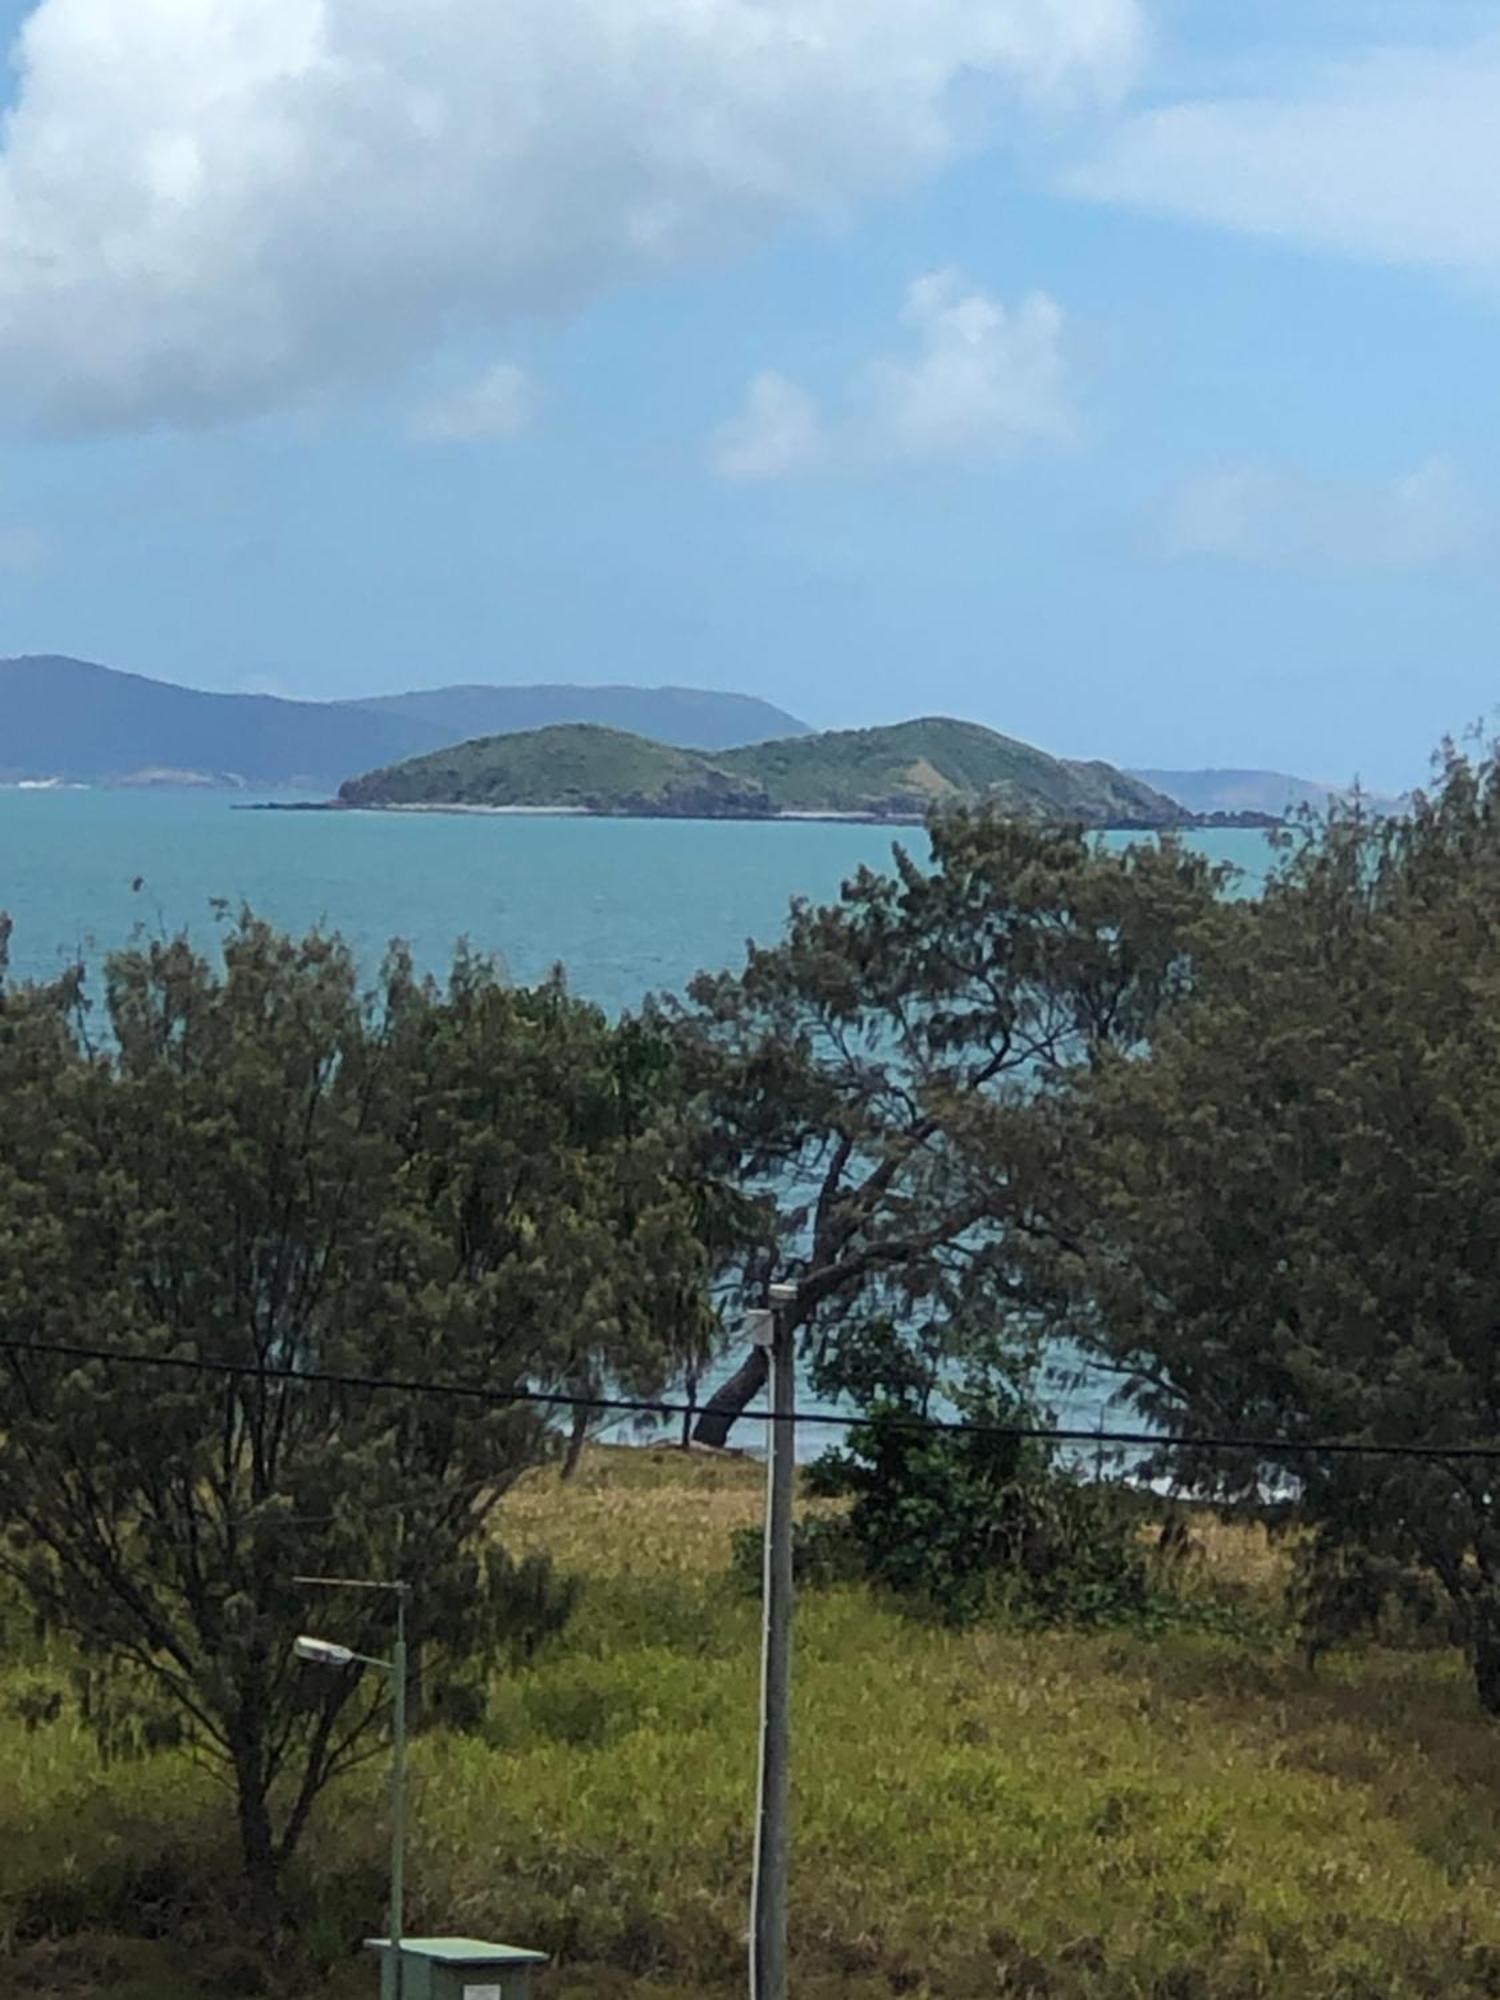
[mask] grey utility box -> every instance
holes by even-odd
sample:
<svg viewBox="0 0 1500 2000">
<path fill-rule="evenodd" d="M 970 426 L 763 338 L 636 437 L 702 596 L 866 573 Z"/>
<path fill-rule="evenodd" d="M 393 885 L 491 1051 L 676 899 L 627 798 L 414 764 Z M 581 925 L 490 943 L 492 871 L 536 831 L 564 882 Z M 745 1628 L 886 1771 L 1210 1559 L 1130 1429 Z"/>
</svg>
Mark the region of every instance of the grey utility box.
<svg viewBox="0 0 1500 2000">
<path fill-rule="evenodd" d="M 506 1945 L 461 1938 L 405 1938 L 399 1950 L 401 1977 L 400 2000 L 533 2000 L 535 1975 L 548 1961 L 545 1954 Z M 366 1946 L 381 1954 L 381 2000 L 397 2000 L 397 1957 L 387 1939 L 370 1939 Z"/>
</svg>

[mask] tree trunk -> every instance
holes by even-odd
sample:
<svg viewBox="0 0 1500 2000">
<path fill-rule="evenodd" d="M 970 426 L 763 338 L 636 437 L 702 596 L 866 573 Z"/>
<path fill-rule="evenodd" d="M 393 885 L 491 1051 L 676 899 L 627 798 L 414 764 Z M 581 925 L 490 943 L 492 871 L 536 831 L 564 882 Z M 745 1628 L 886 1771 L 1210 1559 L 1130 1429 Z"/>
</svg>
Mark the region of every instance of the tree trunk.
<svg viewBox="0 0 1500 2000">
<path fill-rule="evenodd" d="M 681 1448 L 685 1451 L 691 1446 L 694 1420 L 696 1414 L 699 1378 L 697 1368 L 690 1368 L 686 1371 L 684 1384 L 686 1408 L 682 1420 Z"/>
<path fill-rule="evenodd" d="M 694 1439 L 700 1444 L 721 1448 L 726 1444 L 733 1425 L 765 1385 L 768 1378 L 768 1357 L 765 1348 L 755 1346 L 750 1349 L 744 1361 L 708 1400 L 694 1430 Z"/>
<path fill-rule="evenodd" d="M 1481 1708 L 1489 1715 L 1500 1715 L 1500 1605 L 1486 1594 L 1477 1601 L 1474 1608 L 1474 1629 L 1473 1656 L 1476 1690 Z"/>
<path fill-rule="evenodd" d="M 278 1912 L 278 1869 L 268 1801 L 262 1775 L 258 1744 L 245 1735 L 236 1740 L 233 1747 L 238 1821 L 243 1867 L 248 1894 L 248 1923 L 260 1940 L 269 1941 L 275 1934 Z"/>
<path fill-rule="evenodd" d="M 565 1457 L 561 1470 L 561 1477 L 564 1481 L 571 1480 L 576 1473 L 582 1457 L 586 1441 L 591 1412 L 583 1406 L 577 1406 L 574 1412 L 572 1427 Z"/>
</svg>

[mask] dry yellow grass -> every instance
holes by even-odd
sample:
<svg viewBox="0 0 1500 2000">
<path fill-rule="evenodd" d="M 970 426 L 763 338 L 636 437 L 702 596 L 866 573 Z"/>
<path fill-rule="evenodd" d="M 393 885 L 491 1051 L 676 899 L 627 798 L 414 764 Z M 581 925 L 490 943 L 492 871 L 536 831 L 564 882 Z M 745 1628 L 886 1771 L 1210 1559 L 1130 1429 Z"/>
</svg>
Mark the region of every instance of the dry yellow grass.
<svg viewBox="0 0 1500 2000">
<path fill-rule="evenodd" d="M 673 1448 L 589 1447 L 574 1477 L 565 1483 L 553 1469 L 532 1474 L 507 1498 L 502 1525 L 505 1540 L 516 1552 L 547 1551 L 562 1568 L 586 1576 L 703 1576 L 723 1567 L 731 1533 L 760 1521 L 765 1477 L 764 1468 L 752 1459 Z"/>
</svg>

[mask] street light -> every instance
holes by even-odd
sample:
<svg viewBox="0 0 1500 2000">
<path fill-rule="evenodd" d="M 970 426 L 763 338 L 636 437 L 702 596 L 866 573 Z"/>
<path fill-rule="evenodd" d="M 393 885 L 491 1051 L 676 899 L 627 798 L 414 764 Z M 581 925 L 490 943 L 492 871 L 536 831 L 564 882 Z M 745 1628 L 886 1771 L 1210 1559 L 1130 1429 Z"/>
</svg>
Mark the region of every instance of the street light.
<svg viewBox="0 0 1500 2000">
<path fill-rule="evenodd" d="M 294 1642 L 293 1649 L 295 1657 L 314 1664 L 343 1667 L 363 1658 L 342 1645 L 301 1634 Z M 370 1664 L 385 1665 L 385 1662 L 369 1661 Z"/>
<path fill-rule="evenodd" d="M 390 1660 L 358 1653 L 339 1643 L 303 1634 L 293 1640 L 293 1656 L 307 1663 L 342 1669 L 356 1663 L 387 1671 L 391 1681 L 392 1707 L 391 1846 L 389 1930 L 396 2000 L 400 2000 L 404 1983 L 402 1956 L 403 1926 L 405 1814 L 404 1779 L 406 1739 L 407 1660 L 405 1617 L 409 1583 L 303 1576 L 292 1579 L 296 1584 L 321 1587 L 392 1591 L 396 1596 L 396 1637 Z"/>
</svg>

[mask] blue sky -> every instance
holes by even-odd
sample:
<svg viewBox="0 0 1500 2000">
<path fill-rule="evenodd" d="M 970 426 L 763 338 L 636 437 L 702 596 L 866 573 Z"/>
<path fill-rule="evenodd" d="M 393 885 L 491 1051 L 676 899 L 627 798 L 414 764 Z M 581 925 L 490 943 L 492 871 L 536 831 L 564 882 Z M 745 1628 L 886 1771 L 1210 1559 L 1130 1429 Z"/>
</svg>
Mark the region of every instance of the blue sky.
<svg viewBox="0 0 1500 2000">
<path fill-rule="evenodd" d="M 508 0 L 51 0 L 0 10 L 19 47 L 0 169 L 0 652 L 64 651 L 199 685 L 330 696 L 463 680 L 626 680 L 746 688 L 829 727 L 939 711 L 969 716 L 1059 751 L 1137 765 L 1263 765 L 1393 787 L 1420 777 L 1439 736 L 1494 714 L 1499 683 L 1500 4 L 1421 0 Z"/>
</svg>

